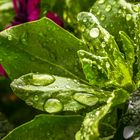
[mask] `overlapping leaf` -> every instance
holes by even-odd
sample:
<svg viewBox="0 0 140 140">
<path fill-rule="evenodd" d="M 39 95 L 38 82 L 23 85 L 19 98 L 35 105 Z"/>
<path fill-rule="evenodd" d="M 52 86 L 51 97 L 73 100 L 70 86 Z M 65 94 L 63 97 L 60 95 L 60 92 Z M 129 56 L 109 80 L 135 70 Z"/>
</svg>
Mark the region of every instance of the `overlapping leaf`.
<svg viewBox="0 0 140 140">
<path fill-rule="evenodd" d="M 110 120 L 109 124 L 105 124 L 107 125 L 106 130 L 108 126 L 108 128 L 113 128 L 109 130 L 112 131 L 106 134 L 108 136 L 106 136 L 107 138 L 102 137 L 100 134 L 99 130 L 99 125 L 101 125 L 102 125 L 101 120 L 109 113 L 111 113 L 112 107 L 125 102 L 128 98 L 130 96 L 128 96 L 129 94 L 124 90 L 120 89 L 118 90 L 114 90 L 112 93 L 112 95 L 109 99 L 108 97 L 107 104 L 103 106 L 101 106 L 101 107 L 94 110 L 86 114 L 86 118 L 85 116 L 82 126 L 80 130 L 77 134 L 76 136 L 76 140 L 95 140 L 104 139 L 108 140 L 111 139 L 114 134 L 115 130 L 116 129 L 112 127 L 114 126 L 110 126 L 115 122 L 113 122 Z M 118 95 L 120 94 L 125 96 L 125 100 L 120 100 L 120 102 L 117 102 L 118 99 L 120 99 Z M 123 97 L 122 99 L 124 99 Z M 102 131 L 101 133 L 103 133 Z M 101 127 L 103 126 L 100 126 Z M 107 133 L 107 130 L 106 131 Z"/>
<path fill-rule="evenodd" d="M 20 140 L 42 140 L 40 139 L 47 140 L 65 140 L 63 139 L 70 140 L 74 140 L 75 138 L 75 134 L 80 127 L 80 124 L 83 118 L 80 116 L 52 116 L 54 115 L 49 116 L 49 115 L 42 114 L 37 116 L 32 120 L 22 125 L 13 130 L 10 134 L 6 136 L 3 140 L 16 140 L 20 138 Z"/>
<path fill-rule="evenodd" d="M 128 58 L 125 60 L 124 55 L 120 52 L 119 48 L 114 39 L 112 35 L 109 34 L 100 24 L 97 18 L 91 13 L 86 12 L 82 12 L 78 15 L 78 19 L 83 29 L 83 38 L 90 48 L 91 52 L 92 53 L 90 53 L 83 51 L 79 51 L 79 55 L 83 66 L 83 70 L 86 76 L 86 77 L 91 85 L 97 85 L 101 87 L 106 86 L 112 85 L 125 87 L 127 86 L 131 86 L 132 84 L 132 79 L 133 75 L 132 70 L 132 66 L 134 62 L 134 56 L 135 58 L 134 51 L 134 47 L 130 40 L 126 40 L 128 41 L 130 45 L 124 50 L 127 55 L 128 51 L 127 51 L 130 46 L 132 51 L 131 54 L 132 54 L 131 59 L 131 66 L 128 66 L 127 62 L 126 61 Z M 131 69 L 128 68 L 131 67 Z"/>
<path fill-rule="evenodd" d="M 82 73 L 77 54 L 78 49 L 86 49 L 86 47 L 82 42 L 72 35 L 48 19 L 44 18 L 37 21 L 30 23 L 26 23 L 22 25 L 5 30 L 0 33 L 0 60 L 8 74 L 11 79 L 13 79 L 27 73 L 34 72 L 46 73 L 57 74 L 61 76 L 65 76 L 69 77 L 74 76 L 84 79 L 83 73 Z"/>
</svg>

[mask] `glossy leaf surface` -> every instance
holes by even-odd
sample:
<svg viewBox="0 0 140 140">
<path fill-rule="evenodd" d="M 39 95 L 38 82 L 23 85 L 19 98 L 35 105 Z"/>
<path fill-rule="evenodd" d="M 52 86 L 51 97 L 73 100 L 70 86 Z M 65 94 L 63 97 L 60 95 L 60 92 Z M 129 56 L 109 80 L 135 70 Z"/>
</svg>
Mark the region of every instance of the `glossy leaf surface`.
<svg viewBox="0 0 140 140">
<path fill-rule="evenodd" d="M 33 22 L 26 23 L 22 25 L 16 26 L 6 30 L 0 33 L 0 48 L 1 46 L 0 53 L 0 60 L 7 72 L 11 79 L 16 78 L 24 74 L 32 72 L 48 73 L 53 74 L 57 74 L 62 76 L 71 77 L 75 77 L 79 76 L 81 79 L 84 78 L 83 74 L 81 70 L 77 54 L 78 49 L 86 49 L 86 46 L 79 40 L 71 34 L 69 33 L 65 30 L 58 26 L 53 22 L 46 18 L 44 18 L 37 21 Z"/>
<path fill-rule="evenodd" d="M 15 129 L 4 138 L 1 140 L 16 140 L 20 138 L 20 140 L 42 140 L 40 139 L 47 140 L 63 140 L 65 139 L 70 140 L 74 140 L 75 138 L 75 134 L 80 127 L 80 124 L 82 120 L 82 117 L 80 116 L 51 116 L 43 114 L 37 116 L 32 120 L 31 121 L 24 124 L 20 126 Z"/>
</svg>

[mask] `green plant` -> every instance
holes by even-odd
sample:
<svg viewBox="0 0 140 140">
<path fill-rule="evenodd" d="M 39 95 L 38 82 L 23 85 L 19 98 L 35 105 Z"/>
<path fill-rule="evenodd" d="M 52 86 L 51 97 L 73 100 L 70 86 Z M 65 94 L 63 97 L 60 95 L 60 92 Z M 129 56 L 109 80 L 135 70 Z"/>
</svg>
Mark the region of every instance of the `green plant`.
<svg viewBox="0 0 140 140">
<path fill-rule="evenodd" d="M 97 0 L 93 5 L 89 12 L 80 12 L 77 17 L 78 22 L 72 19 L 66 20 L 67 27 L 73 26 L 72 34 L 60 27 L 50 20 L 46 18 L 16 26 L 3 31 L 0 34 L 0 58 L 3 65 L 10 78 L 15 81 L 11 82 L 11 87 L 16 95 L 30 105 L 37 109 L 51 113 L 51 115 L 43 114 L 36 117 L 31 121 L 18 127 L 2 140 L 9 140 L 18 139 L 37 140 L 41 139 L 45 140 L 63 140 L 67 139 L 86 140 L 104 140 L 115 139 L 118 131 L 120 118 L 117 113 L 120 109 L 123 113 L 119 114 L 121 116 L 127 110 L 125 107 L 127 104 L 131 93 L 135 91 L 139 88 L 140 74 L 139 52 L 140 30 L 140 6 L 139 2 L 127 2 L 124 0 Z M 139 138 L 139 134 L 135 135 L 135 131 L 132 136 L 125 135 L 124 138 L 130 138 L 134 139 Z M 73 8 L 71 15 L 76 13 Z M 123 140 L 123 134 L 118 138 Z M 127 131 L 125 130 L 123 125 L 122 132 Z M 73 34 L 78 36 L 80 39 L 74 36 Z M 133 127 L 138 127 L 135 123 Z M 65 15 L 67 13 L 64 8 Z M 67 4 L 70 6 L 74 4 Z M 73 7 L 67 7 L 71 9 Z"/>
</svg>

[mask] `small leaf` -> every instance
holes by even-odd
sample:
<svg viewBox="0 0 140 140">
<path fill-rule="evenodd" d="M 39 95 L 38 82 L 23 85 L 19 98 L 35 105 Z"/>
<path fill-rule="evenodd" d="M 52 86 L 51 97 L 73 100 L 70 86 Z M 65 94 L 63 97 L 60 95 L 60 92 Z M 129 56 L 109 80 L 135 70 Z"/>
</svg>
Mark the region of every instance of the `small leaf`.
<svg viewBox="0 0 140 140">
<path fill-rule="evenodd" d="M 125 90 L 121 89 L 117 89 L 112 92 L 112 96 L 109 98 L 108 99 L 106 105 L 100 107 L 86 114 L 86 117 L 85 117 L 82 125 L 80 129 L 81 130 L 77 132 L 76 136 L 76 140 L 98 140 L 103 138 L 100 136 L 99 125 L 103 125 L 102 120 L 103 119 L 110 113 L 111 117 L 112 115 L 111 111 L 113 106 L 116 106 L 125 102 L 128 98 L 128 94 Z M 117 101 L 121 95 L 117 95 L 121 93 L 122 91 L 123 96 L 124 96 L 122 100 L 118 102 Z M 106 124 L 110 127 L 113 127 L 111 126 L 112 122 L 110 121 L 109 123 L 111 124 Z M 113 136 L 114 130 L 116 128 L 114 128 L 112 129 L 113 133 L 111 131 L 110 134 L 111 132 Z M 105 138 L 102 139 L 107 139 L 107 137 L 113 137 L 109 135 Z M 103 133 L 106 133 L 107 130 L 103 130 L 106 131 Z"/>
<path fill-rule="evenodd" d="M 131 74 L 133 77 L 133 65 L 135 61 L 135 48 L 134 43 L 126 33 L 122 31 L 118 32 L 120 33 L 120 36 L 123 43 L 123 49 L 125 56 L 125 58 L 130 70 L 131 70 Z"/>
<path fill-rule="evenodd" d="M 80 116 L 57 116 L 59 115 L 55 116 L 51 115 L 51 116 L 44 114 L 43 114 L 36 116 L 34 119 L 18 127 L 12 131 L 5 137 L 1 140 L 16 140 L 20 138 L 20 140 L 57 140 L 74 140 L 75 134 L 78 130 L 80 128 L 80 124 L 83 118 Z"/>
</svg>

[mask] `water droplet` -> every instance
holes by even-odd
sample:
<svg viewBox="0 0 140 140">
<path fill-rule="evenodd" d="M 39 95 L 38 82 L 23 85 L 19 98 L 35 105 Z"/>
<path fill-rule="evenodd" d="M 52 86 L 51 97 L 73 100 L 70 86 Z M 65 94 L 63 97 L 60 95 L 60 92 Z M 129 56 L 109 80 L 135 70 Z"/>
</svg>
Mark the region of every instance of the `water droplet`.
<svg viewBox="0 0 140 140">
<path fill-rule="evenodd" d="M 97 38 L 99 35 L 99 29 L 97 28 L 92 28 L 89 33 L 92 38 Z"/>
<path fill-rule="evenodd" d="M 102 13 L 99 11 L 98 10 L 97 15 L 100 15 Z"/>
<path fill-rule="evenodd" d="M 106 43 L 104 42 L 102 42 L 101 46 L 103 49 L 106 45 Z"/>
<path fill-rule="evenodd" d="M 99 21 L 98 20 L 92 13 L 88 12 L 80 12 L 77 17 L 77 20 L 86 26 L 90 25 L 91 24 L 96 24 L 94 23 L 99 24 Z M 85 23 L 85 21 L 86 21 L 86 22 Z"/>
<path fill-rule="evenodd" d="M 109 68 L 110 66 L 110 65 L 107 61 L 106 63 L 106 68 Z"/>
<path fill-rule="evenodd" d="M 35 95 L 34 98 L 35 101 L 38 101 L 39 99 L 38 95 Z"/>
<path fill-rule="evenodd" d="M 82 104 L 84 104 L 88 106 L 93 106 L 94 105 L 98 102 L 98 98 L 95 96 L 91 94 L 87 93 L 76 93 L 73 97 L 74 99 Z"/>
<path fill-rule="evenodd" d="M 101 15 L 100 19 L 101 21 L 105 20 L 105 15 Z"/>
<path fill-rule="evenodd" d="M 8 35 L 8 40 L 12 40 L 12 35 Z"/>
<path fill-rule="evenodd" d="M 60 112 L 63 108 L 63 106 L 61 102 L 57 99 L 49 99 L 45 102 L 44 106 L 44 110 L 48 112 L 49 113 L 53 113 Z"/>
<path fill-rule="evenodd" d="M 98 116 L 100 113 L 100 111 L 96 111 L 95 115 Z"/>
<path fill-rule="evenodd" d="M 139 6 L 137 5 L 133 5 L 132 8 L 135 12 L 139 12 Z"/>
<path fill-rule="evenodd" d="M 49 75 L 45 74 L 33 74 L 32 79 L 30 81 L 32 85 L 39 86 L 45 86 L 53 83 L 55 80 L 54 76 Z"/>
<path fill-rule="evenodd" d="M 111 11 L 112 8 L 111 5 L 107 5 L 105 9 L 106 13 L 107 12 Z"/>
<path fill-rule="evenodd" d="M 104 0 L 99 0 L 98 3 L 100 4 L 102 4 L 106 1 Z"/>
<path fill-rule="evenodd" d="M 66 85 L 67 90 L 69 88 L 71 87 L 68 85 Z"/>
<path fill-rule="evenodd" d="M 126 16 L 126 20 L 129 21 L 132 19 L 132 15 L 131 14 L 127 14 Z"/>
<path fill-rule="evenodd" d="M 126 126 L 124 129 L 123 133 L 123 137 L 126 139 L 127 139 L 131 138 L 134 134 L 134 127 L 132 126 Z"/>
<path fill-rule="evenodd" d="M 122 13 L 122 9 L 119 9 L 118 12 L 120 15 Z"/>
<path fill-rule="evenodd" d="M 84 17 L 83 22 L 87 22 L 87 19 L 85 18 Z"/>
<path fill-rule="evenodd" d="M 116 3 L 116 1 L 113 1 L 112 5 L 115 5 Z"/>
</svg>

